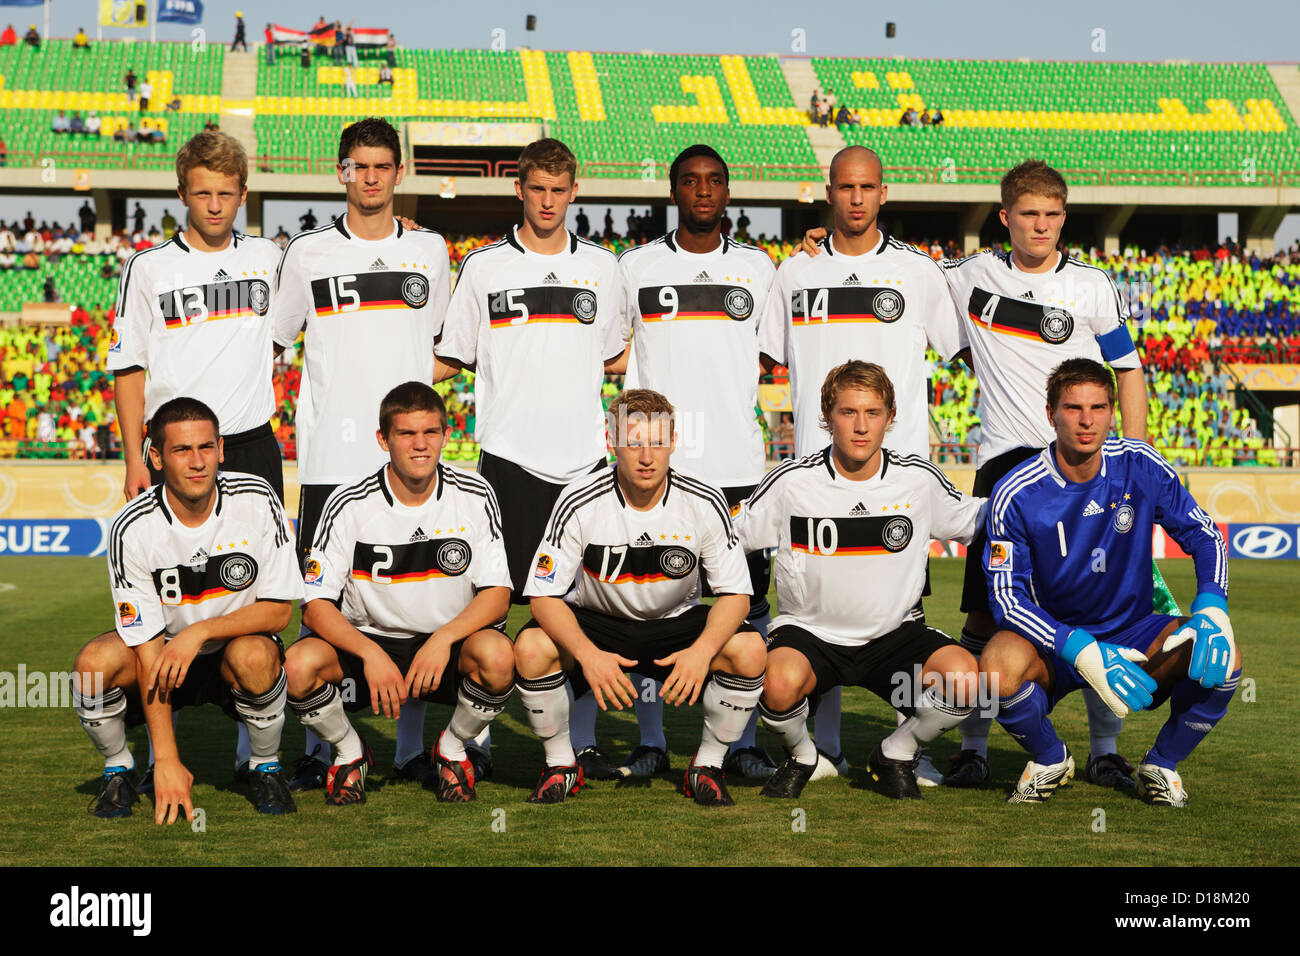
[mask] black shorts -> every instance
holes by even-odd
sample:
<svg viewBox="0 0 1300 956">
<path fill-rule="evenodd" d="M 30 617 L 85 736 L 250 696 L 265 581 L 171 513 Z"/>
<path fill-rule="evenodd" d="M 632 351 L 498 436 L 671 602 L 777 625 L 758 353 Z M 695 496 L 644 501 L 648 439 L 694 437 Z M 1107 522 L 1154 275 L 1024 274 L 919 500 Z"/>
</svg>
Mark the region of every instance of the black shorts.
<svg viewBox="0 0 1300 956">
<path fill-rule="evenodd" d="M 500 508 L 503 537 L 512 583 L 512 603 L 527 604 L 523 591 L 531 575 L 533 562 L 555 504 L 566 485 L 553 483 L 537 477 L 509 460 L 481 451 L 477 472 L 493 487 Z M 589 473 L 605 467 L 604 461 L 594 464 Z"/>
<path fill-rule="evenodd" d="M 199 655 L 192 662 L 180 687 L 175 689 L 169 699 L 173 712 L 188 707 L 215 704 L 230 718 L 238 722 L 243 722 L 235 708 L 235 703 L 231 688 L 221 676 L 220 667 L 225 654 L 223 650 Z M 126 717 L 128 727 L 140 726 L 146 722 L 143 706 L 142 693 L 127 694 L 128 702 Z M 285 658 L 285 650 L 279 634 L 265 636 L 274 641 L 278 649 L 281 665 Z"/>
<path fill-rule="evenodd" d="M 326 502 L 339 485 L 309 484 L 300 486 L 299 505 L 296 527 L 296 543 L 299 559 L 301 571 L 310 553 L 318 525 Z"/>
<path fill-rule="evenodd" d="M 336 647 L 336 652 L 345 680 L 353 680 L 355 694 L 344 694 L 344 707 L 349 712 L 371 708 L 371 691 L 365 676 L 363 659 Z M 380 646 L 404 675 L 408 672 L 415 655 L 431 636 L 426 634 L 410 638 L 394 638 L 363 632 L 371 640 Z M 458 663 L 463 640 L 451 645 L 448 662 L 438 687 L 434 692 L 421 695 L 421 700 L 445 704 L 455 705 L 461 678 Z"/>
<path fill-rule="evenodd" d="M 220 466 L 220 471 L 248 473 L 264 478 L 271 486 L 282 504 L 284 499 L 282 461 L 280 448 L 269 422 L 263 425 L 237 434 L 222 436 L 224 459 Z M 146 454 L 146 460 L 152 484 L 156 485 L 162 483 L 162 473 L 154 469 L 151 459 Z"/>
<path fill-rule="evenodd" d="M 896 708 L 911 715 L 911 702 L 917 699 L 921 688 L 915 683 L 916 667 L 922 666 L 935 651 L 955 644 L 951 638 L 942 632 L 915 621 L 905 621 L 893 631 L 857 647 L 848 647 L 829 643 L 796 625 L 782 625 L 769 633 L 767 642 L 769 654 L 779 648 L 788 647 L 799 652 L 810 662 L 817 684 L 810 696 L 814 702 L 827 691 L 836 686 L 858 686 L 866 688 L 893 706 L 900 700 L 906 705 Z M 905 686 L 906 692 L 898 691 Z"/>
<path fill-rule="evenodd" d="M 975 612 L 990 613 L 987 578 L 983 561 L 983 554 L 987 541 L 986 526 L 982 524 L 977 527 L 974 537 L 968 546 L 964 574 L 961 607 L 963 613 Z M 980 466 L 976 473 L 972 493 L 974 497 L 990 497 L 997 483 L 1018 464 L 1040 453 L 1042 448 L 1019 447 L 996 457 Z"/>
<path fill-rule="evenodd" d="M 654 661 L 691 646 L 705 627 L 710 608 L 704 605 L 698 605 L 675 617 L 648 621 L 635 621 L 569 605 L 586 637 L 598 648 L 637 662 L 637 666 L 623 669 L 660 682 L 668 677 L 673 668 L 655 665 Z M 590 689 L 580 666 L 576 666 L 569 676 L 575 698 L 580 697 Z M 744 621 L 736 633 L 758 633 L 753 626 Z M 530 619 L 520 630 L 541 626 L 534 619 Z"/>
<path fill-rule="evenodd" d="M 746 558 L 752 591 L 748 619 L 753 620 L 768 614 L 770 610 L 767 598 L 771 577 L 771 564 L 769 555 L 763 550 L 747 553 Z M 734 515 L 740 502 L 749 497 L 757 486 L 751 485 L 721 489 L 728 505 Z M 705 576 L 701 569 L 702 594 L 706 597 L 714 596 Z"/>
</svg>

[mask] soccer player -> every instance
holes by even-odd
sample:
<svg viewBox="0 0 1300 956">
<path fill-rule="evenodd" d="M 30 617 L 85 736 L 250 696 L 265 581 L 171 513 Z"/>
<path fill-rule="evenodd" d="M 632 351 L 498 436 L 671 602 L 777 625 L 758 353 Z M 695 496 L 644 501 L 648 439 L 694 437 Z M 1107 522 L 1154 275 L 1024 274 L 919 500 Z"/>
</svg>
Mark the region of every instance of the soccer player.
<svg viewBox="0 0 1300 956">
<path fill-rule="evenodd" d="M 156 757 L 154 770 L 155 822 L 172 824 L 182 808 L 192 818 L 191 774 L 181 762 L 173 729 L 173 711 L 212 702 L 247 726 L 251 746 L 250 777 L 257 810 L 269 814 L 294 813 L 296 806 L 281 776 L 277 754 L 283 729 L 286 686 L 279 633 L 291 620 L 293 603 L 303 594 L 289 527 L 279 500 L 265 479 L 245 474 L 218 472 L 223 450 L 216 413 L 197 399 L 179 397 L 162 404 L 150 418 L 151 466 L 163 474 L 163 484 L 127 503 L 114 518 L 107 541 L 110 583 L 117 614 L 116 630 L 98 636 L 81 650 L 74 666 L 74 706 L 85 730 L 105 760 L 102 790 L 90 810 L 98 817 L 130 816 L 136 793 L 131 779 L 134 762 L 126 742 L 126 728 L 147 721 Z"/>
<path fill-rule="evenodd" d="M 120 279 L 113 339 L 105 363 L 114 376 L 114 402 L 121 433 L 126 473 L 124 491 L 128 502 L 163 479 L 143 443 L 147 424 L 163 403 L 183 395 L 197 398 L 215 411 L 223 437 L 224 470 L 263 477 L 283 501 L 281 452 L 269 421 L 274 409 L 271 339 L 271 284 L 281 252 L 272 240 L 235 233 L 233 223 L 245 200 L 248 166 L 244 147 L 229 134 L 206 130 L 188 140 L 176 156 L 177 193 L 188 214 L 186 228 L 161 244 L 135 253 L 126 263 Z M 247 781 L 248 739 L 242 723 L 236 753 L 236 779 Z M 153 786 L 147 771 L 139 789 L 146 794 Z"/>
<path fill-rule="evenodd" d="M 682 151 L 670 166 L 670 197 L 680 212 L 678 229 L 654 241 L 626 250 L 619 258 L 620 275 L 633 332 L 627 387 L 644 387 L 663 393 L 676 408 L 678 440 L 672 459 L 673 468 L 720 489 L 732 510 L 751 493 L 766 472 L 763 436 L 756 416 L 759 357 L 757 326 L 775 270 L 766 251 L 722 236 L 721 223 L 729 201 L 729 168 L 720 155 L 708 145 L 694 145 Z M 669 770 L 659 698 L 650 703 L 638 694 L 636 706 L 642 741 L 622 765 L 630 775 L 645 775 Z M 757 712 L 728 757 L 726 770 L 766 779 L 776 766 L 753 739 Z M 763 635 L 768 621 L 769 560 L 761 550 L 748 556 L 752 596 L 747 620 Z"/>
<path fill-rule="evenodd" d="M 1109 274 L 1057 250 L 1066 214 L 1067 186 L 1061 175 L 1041 161 L 1029 160 L 1011 169 L 1003 178 L 1001 220 L 1009 231 L 1011 253 L 982 253 L 944 264 L 951 293 L 962 319 L 963 346 L 968 347 L 981 394 L 981 433 L 973 495 L 990 495 L 997 482 L 1016 464 L 1039 455 L 1053 437 L 1041 414 L 1048 371 L 1074 356 L 1106 361 L 1115 371 L 1124 436 L 1141 441 L 1146 439 L 1147 392 L 1140 361 L 1127 327 L 1129 312 Z M 1092 740 L 1085 774 L 1091 782 L 1114 787 L 1132 787 L 1131 766 L 1116 752 L 1122 724 L 1088 687 L 1085 691 Z M 968 614 L 961 638 L 963 645 L 978 655 L 996 628 L 989 606 L 989 587 L 983 562 L 983 528 L 967 553 L 961 610 Z M 987 738 L 990 721 L 976 714 L 962 726 L 962 746 L 944 783 L 970 787 L 988 779 Z"/>
<path fill-rule="evenodd" d="M 434 368 L 433 343 L 449 302 L 449 258 L 444 238 L 434 231 L 407 228 L 393 216 L 393 194 L 404 173 L 400 137 L 387 121 L 372 116 L 347 126 L 340 137 L 337 176 L 347 196 L 347 213 L 329 225 L 297 234 L 285 249 L 276 276 L 274 340 L 277 353 L 295 342 L 304 327 L 304 382 L 297 413 L 300 498 L 297 529 L 300 560 L 306 562 L 325 502 L 337 487 L 376 473 L 387 462 L 382 450 L 368 437 L 375 410 L 389 390 L 406 381 L 432 382 Z M 423 704 L 408 707 L 398 725 L 397 772 L 401 777 L 423 781 L 429 773 L 423 742 Z M 322 787 L 330 758 L 324 745 L 308 732 L 307 754 L 290 784 L 296 790 Z"/>
<path fill-rule="evenodd" d="M 880 159 L 872 150 L 854 145 L 838 152 L 831 163 L 826 195 L 834 217 L 834 231 L 819 244 L 818 255 L 794 255 L 782 263 L 759 325 L 759 345 L 766 370 L 779 363 L 789 366 L 797 457 L 812 454 L 823 448 L 821 389 L 829 371 L 856 356 L 881 365 L 895 386 L 899 408 L 898 420 L 889 442 L 892 451 L 929 460 L 928 364 L 925 357 L 927 341 L 945 361 L 959 351 L 959 328 L 941 268 L 926 254 L 887 235 L 879 225 L 879 213 L 887 198 Z M 818 747 L 827 759 L 817 776 L 827 775 L 832 763 L 840 774 L 847 770 L 839 743 L 840 703 L 838 688 L 823 696 L 815 716 Z M 922 781 L 934 785 L 941 777 L 924 755 Z M 920 595 L 912 616 L 923 620 Z"/>
<path fill-rule="evenodd" d="M 483 478 L 439 463 L 446 436 L 446 409 L 441 397 L 423 382 L 408 382 L 391 390 L 380 404 L 377 444 L 390 457 L 387 465 L 363 480 L 339 488 L 326 503 L 303 577 L 307 593 L 302 617 L 310 633 L 293 644 L 286 659 L 290 705 L 301 721 L 336 750 L 324 790 L 327 805 L 365 803 L 364 782 L 374 756 L 344 714 L 367 706 L 396 719 L 408 698 L 456 706 L 429 759 L 436 772 L 427 782 L 441 801 L 462 802 L 475 799 L 475 774 L 464 747 L 502 711 L 513 686 L 513 650 L 508 639 L 492 626 L 504 619 L 509 607 L 509 578 L 495 494 Z M 351 681 L 356 693 L 350 701 L 339 690 L 345 680 Z"/>
<path fill-rule="evenodd" d="M 577 698 L 590 687 L 601 709 L 630 707 L 637 693 L 624 672 L 629 669 L 663 683 L 663 701 L 676 706 L 703 698 L 704 728 L 701 743 L 686 772 L 682 791 L 704 806 L 732 805 L 722 767 L 730 743 L 739 738 L 761 693 L 766 656 L 761 635 L 744 620 L 749 604 L 748 571 L 721 492 L 670 467 L 675 441 L 673 405 L 656 391 L 640 389 L 624 391 L 611 405 L 609 430 L 617 464 L 571 484 L 555 505 L 534 558 L 527 589 L 533 616 L 516 637 L 515 660 L 520 694 L 531 728 L 543 742 L 547 762 L 529 802 L 556 803 L 579 790 L 585 779 L 569 737 L 569 681 Z M 700 603 L 700 570 L 718 598 L 711 608 Z"/>
<path fill-rule="evenodd" d="M 515 603 L 525 603 L 524 591 L 548 515 L 566 484 L 605 465 L 604 413 L 600 395 L 604 374 L 625 371 L 628 336 L 615 256 L 609 249 L 579 238 L 565 229 L 567 208 L 577 195 L 576 157 L 561 141 L 541 138 L 520 153 L 515 191 L 523 206 L 523 222 L 501 240 L 471 252 L 463 260 L 437 348 L 439 382 L 467 367 L 475 371 L 476 439 L 481 447 L 478 471 L 497 492 Z M 602 778 L 616 775 L 593 745 L 584 750 L 584 757 Z M 539 412 L 558 426 L 541 434 L 537 426 Z"/>
<path fill-rule="evenodd" d="M 992 610 L 999 629 L 983 651 L 980 667 L 1000 689 L 998 721 L 1032 756 L 1007 802 L 1042 802 L 1074 775 L 1074 760 L 1047 716 L 1058 701 L 1075 689 L 1090 686 L 1118 717 L 1170 701 L 1169 716 L 1136 771 L 1136 790 L 1147 803 L 1184 807 L 1188 797 L 1177 768 L 1224 715 L 1240 676 L 1241 658 L 1227 614 L 1226 545 L 1211 519 L 1190 496 L 1169 464 L 1144 442 L 1107 437 L 1115 409 L 1116 387 L 1102 363 L 1073 357 L 1054 369 L 1047 383 L 1047 417 L 1056 438 L 1045 450 L 1014 468 L 996 485 L 990 504 L 984 561 L 989 573 Z M 1191 619 L 1152 613 L 1151 542 L 1153 525 L 1158 522 L 1193 559 L 1198 586 Z"/>
<path fill-rule="evenodd" d="M 925 456 L 899 454 L 885 447 L 896 412 L 895 389 L 882 366 L 853 359 L 829 371 L 821 390 L 822 421 L 832 437 L 829 447 L 774 468 L 742 506 L 736 522 L 745 549 L 773 548 L 779 612 L 768 635 L 768 675 L 759 708 L 766 726 L 780 737 L 790 755 L 761 791 L 765 797 L 796 798 L 815 771 L 819 755 L 806 727 L 808 700 L 844 683 L 868 688 L 907 716 L 875 749 L 866 766 L 884 794 L 894 798 L 920 799 L 915 771 L 921 746 L 957 725 L 971 711 L 976 698 L 977 665 L 974 657 L 947 636 L 908 615 L 924 589 L 930 538 L 969 541 L 984 516 L 985 500 L 962 495 Z"/>
</svg>

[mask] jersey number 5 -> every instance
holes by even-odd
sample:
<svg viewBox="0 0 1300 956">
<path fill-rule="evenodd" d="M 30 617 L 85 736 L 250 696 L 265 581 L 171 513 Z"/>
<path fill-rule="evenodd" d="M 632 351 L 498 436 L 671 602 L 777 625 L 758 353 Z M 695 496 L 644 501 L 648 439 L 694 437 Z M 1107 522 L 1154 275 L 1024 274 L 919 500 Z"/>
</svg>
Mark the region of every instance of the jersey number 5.
<svg viewBox="0 0 1300 956">
<path fill-rule="evenodd" d="M 360 306 L 360 296 L 356 290 L 348 287 L 348 283 L 356 282 L 356 275 L 343 275 L 345 276 L 328 277 L 327 286 L 329 290 L 332 308 L 335 313 L 344 313 L 358 310 Z M 350 300 L 350 302 L 343 302 L 343 300 Z"/>
</svg>

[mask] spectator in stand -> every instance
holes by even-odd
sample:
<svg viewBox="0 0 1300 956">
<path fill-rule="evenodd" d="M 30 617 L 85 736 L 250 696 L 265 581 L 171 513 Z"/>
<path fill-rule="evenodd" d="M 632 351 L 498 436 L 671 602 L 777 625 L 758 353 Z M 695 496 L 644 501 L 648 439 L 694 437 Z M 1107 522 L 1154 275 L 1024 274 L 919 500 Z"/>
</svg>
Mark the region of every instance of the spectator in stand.
<svg viewBox="0 0 1300 956">
<path fill-rule="evenodd" d="M 580 238 L 587 238 L 590 231 L 590 225 L 589 220 L 584 211 L 580 209 L 577 212 L 575 221 L 576 233 Z"/>
<path fill-rule="evenodd" d="M 125 75 L 124 80 L 129 101 L 134 105 L 137 95 L 137 77 L 132 66 Z"/>
<path fill-rule="evenodd" d="M 247 53 L 248 51 L 246 40 L 246 25 L 241 11 L 236 11 L 236 20 L 234 37 L 231 48 L 232 53 L 238 49 L 243 52 Z"/>
<path fill-rule="evenodd" d="M 316 228 L 318 222 L 310 207 L 303 216 L 299 217 L 300 227 L 301 231 L 308 231 Z"/>
<path fill-rule="evenodd" d="M 392 85 L 394 81 L 394 76 L 391 67 L 385 62 L 379 67 L 378 83 Z"/>
<path fill-rule="evenodd" d="M 614 220 L 612 214 L 612 209 L 608 208 L 604 218 L 604 237 L 607 242 L 612 241 L 614 234 Z"/>
<path fill-rule="evenodd" d="M 92 110 L 86 119 L 85 129 L 86 135 L 90 136 L 99 137 L 101 133 L 102 120 L 96 111 Z"/>
<path fill-rule="evenodd" d="M 353 66 L 349 65 L 344 68 L 344 77 L 345 95 L 351 97 L 356 97 L 358 94 L 355 79 L 355 72 Z"/>
<path fill-rule="evenodd" d="M 69 123 L 69 132 L 72 134 L 81 135 L 85 133 L 85 123 L 79 113 L 74 112 L 71 117 Z"/>
<path fill-rule="evenodd" d="M 941 110 L 936 106 L 931 113 L 931 125 L 936 128 L 944 123 L 944 117 Z"/>
<path fill-rule="evenodd" d="M 299 55 L 301 68 L 309 69 L 311 65 L 311 43 L 307 37 L 303 37 L 299 45 Z"/>
<path fill-rule="evenodd" d="M 34 49 L 39 50 L 41 41 L 41 38 L 35 24 L 31 24 L 27 32 L 24 37 L 24 42 Z"/>
<path fill-rule="evenodd" d="M 182 101 L 179 94 L 174 94 L 173 99 L 166 104 L 164 109 L 168 112 L 179 112 L 182 106 Z"/>
<path fill-rule="evenodd" d="M 57 303 L 59 299 L 53 275 L 48 275 L 43 284 L 43 301 L 48 304 L 51 303 Z"/>
<path fill-rule="evenodd" d="M 845 105 L 841 104 L 836 113 L 834 122 L 837 128 L 842 130 L 844 127 L 853 125 L 853 120 L 849 111 Z"/>
<path fill-rule="evenodd" d="M 72 50 L 86 51 L 90 49 L 88 37 L 83 27 L 79 27 L 77 32 L 73 39 Z"/>
<path fill-rule="evenodd" d="M 146 79 L 140 83 L 139 90 L 139 108 L 141 112 L 149 110 L 152 97 L 153 88 L 146 75 Z"/>
<path fill-rule="evenodd" d="M 828 127 L 830 123 L 832 115 L 832 101 L 828 90 L 827 96 L 821 98 L 819 104 L 818 125 L 822 127 Z"/>
<path fill-rule="evenodd" d="M 355 37 L 354 30 L 350 26 L 344 31 L 343 40 L 344 55 L 346 62 L 355 68 L 359 68 L 358 54 Z"/>
<path fill-rule="evenodd" d="M 0 168 L 7 166 L 7 146 L 3 138 L 0 136 Z"/>
<path fill-rule="evenodd" d="M 743 241 L 749 241 L 749 228 L 751 221 L 742 207 L 739 212 L 736 222 L 737 237 Z"/>
<path fill-rule="evenodd" d="M 94 233 L 95 225 L 96 218 L 94 210 L 89 200 L 85 200 L 78 211 L 78 215 L 80 222 L 82 233 Z"/>
<path fill-rule="evenodd" d="M 145 224 L 146 214 L 140 202 L 138 200 L 136 206 L 133 211 L 134 229 L 135 233 L 143 233 L 145 230 Z"/>
<path fill-rule="evenodd" d="M 811 94 L 808 113 L 810 122 L 816 124 L 820 122 L 820 90 L 815 88 Z"/>
<path fill-rule="evenodd" d="M 392 68 L 396 69 L 396 53 L 397 45 L 394 34 L 390 30 L 386 43 L 386 56 L 388 65 Z"/>
<path fill-rule="evenodd" d="M 276 47 L 272 25 L 269 21 L 264 32 L 264 41 L 265 61 L 268 66 L 274 66 L 276 62 Z"/>
<path fill-rule="evenodd" d="M 55 134 L 64 134 L 69 132 L 70 128 L 70 124 L 62 109 L 57 111 L 56 115 L 51 122 L 51 131 Z"/>
<path fill-rule="evenodd" d="M 0 35 L 0 46 L 16 46 L 18 42 L 18 38 L 14 27 L 11 22 Z"/>
<path fill-rule="evenodd" d="M 921 126 L 931 126 L 933 123 L 933 118 L 928 108 L 921 113 L 919 120 Z"/>
<path fill-rule="evenodd" d="M 331 55 L 333 60 L 336 65 L 342 65 L 344 61 L 344 48 L 343 44 L 344 32 L 341 21 L 335 21 L 333 27 Z"/>
</svg>

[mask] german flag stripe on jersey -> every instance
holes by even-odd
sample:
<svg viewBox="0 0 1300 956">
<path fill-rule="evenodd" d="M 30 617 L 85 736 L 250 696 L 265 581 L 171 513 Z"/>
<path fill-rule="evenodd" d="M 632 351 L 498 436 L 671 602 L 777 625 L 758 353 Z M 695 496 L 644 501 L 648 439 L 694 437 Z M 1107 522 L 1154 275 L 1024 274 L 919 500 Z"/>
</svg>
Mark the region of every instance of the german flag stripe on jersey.
<svg viewBox="0 0 1300 956">
<path fill-rule="evenodd" d="M 1060 344 L 1069 338 L 1074 328 L 1074 317 L 1066 310 L 1016 298 L 997 296 L 985 290 L 976 287 L 972 289 L 967 308 L 967 316 L 971 322 L 981 328 L 1000 334 L 1051 344 Z"/>
<path fill-rule="evenodd" d="M 268 311 L 270 300 L 270 284 L 264 279 L 241 279 L 180 287 L 157 294 L 158 302 L 166 329 L 174 329 L 209 321 L 265 315 Z"/>
<path fill-rule="evenodd" d="M 500 290 L 487 294 L 487 311 L 491 328 L 508 328 L 543 323 L 590 325 L 594 322 L 597 312 L 597 292 L 594 285 L 576 286 L 558 284 L 546 286 Z"/>
<path fill-rule="evenodd" d="M 324 317 L 360 311 L 414 309 L 422 308 L 428 302 L 429 282 L 427 276 L 420 272 L 394 270 L 315 278 L 311 283 L 313 306 L 317 316 Z"/>
<path fill-rule="evenodd" d="M 840 517 L 817 517 L 792 515 L 790 519 L 791 547 L 793 551 L 829 557 L 847 557 L 876 556 L 896 553 L 904 549 L 912 538 L 913 526 L 910 518 L 900 512 L 891 512 L 879 515 Z"/>
<path fill-rule="evenodd" d="M 675 286 L 649 286 L 638 289 L 638 306 L 643 322 L 698 320 L 743 321 L 753 314 L 753 296 L 744 286 L 701 283 Z"/>
<path fill-rule="evenodd" d="M 592 543 L 585 546 L 583 554 L 583 569 L 586 574 L 600 582 L 615 584 L 629 583 L 643 584 L 681 579 L 695 572 L 698 562 L 697 554 L 685 547 L 673 545 L 651 545 L 640 547 L 621 545 L 612 546 Z"/>
<path fill-rule="evenodd" d="M 862 286 L 797 289 L 791 294 L 791 321 L 794 326 L 812 326 L 831 323 L 891 323 L 899 319 L 905 311 L 905 302 L 901 288 Z"/>
<path fill-rule="evenodd" d="M 386 545 L 357 542 L 354 547 L 351 574 L 351 578 L 379 583 L 409 583 L 443 577 L 455 577 L 464 573 L 469 566 L 472 554 L 468 541 L 460 538 L 435 538 L 400 544 Z"/>
<path fill-rule="evenodd" d="M 378 579 L 380 583 L 390 583 L 395 584 L 424 582 L 433 579 L 446 578 L 452 576 L 436 569 L 432 569 L 425 571 L 416 571 L 399 574 L 390 574 L 380 571 L 373 575 L 369 570 L 354 568 L 350 574 L 353 579 L 374 582 Z"/>
<path fill-rule="evenodd" d="M 256 581 L 258 565 L 254 558 L 240 551 L 226 554 L 213 555 L 200 565 L 183 565 L 171 568 L 157 569 L 152 572 L 152 580 L 163 605 L 168 606 L 194 605 L 245 590 Z"/>
</svg>

